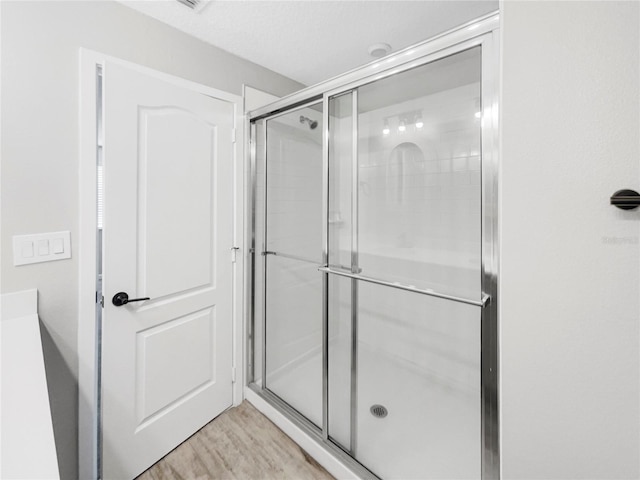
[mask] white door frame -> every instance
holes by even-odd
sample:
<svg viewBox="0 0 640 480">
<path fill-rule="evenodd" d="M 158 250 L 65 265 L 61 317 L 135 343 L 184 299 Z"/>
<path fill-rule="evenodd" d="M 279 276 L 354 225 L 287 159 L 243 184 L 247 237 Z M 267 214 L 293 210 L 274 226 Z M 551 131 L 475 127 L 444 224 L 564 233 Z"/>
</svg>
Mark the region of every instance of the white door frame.
<svg viewBox="0 0 640 480">
<path fill-rule="evenodd" d="M 99 349 L 96 325 L 96 288 L 97 268 L 96 264 L 97 194 L 96 184 L 97 172 L 96 150 L 97 140 L 97 109 L 96 68 L 106 62 L 116 63 L 166 82 L 215 98 L 227 101 L 234 105 L 234 125 L 235 129 L 234 160 L 234 246 L 240 247 L 233 270 L 232 305 L 233 340 L 232 353 L 236 375 L 233 387 L 233 405 L 239 405 L 243 399 L 244 373 L 244 343 L 243 338 L 244 296 L 245 231 L 244 227 L 245 187 L 243 98 L 235 95 L 87 49 L 80 48 L 79 107 L 79 221 L 77 246 L 79 270 L 78 319 L 78 443 L 79 479 L 98 479 L 98 429 L 100 422 L 98 407 L 99 396 L 97 362 Z"/>
</svg>

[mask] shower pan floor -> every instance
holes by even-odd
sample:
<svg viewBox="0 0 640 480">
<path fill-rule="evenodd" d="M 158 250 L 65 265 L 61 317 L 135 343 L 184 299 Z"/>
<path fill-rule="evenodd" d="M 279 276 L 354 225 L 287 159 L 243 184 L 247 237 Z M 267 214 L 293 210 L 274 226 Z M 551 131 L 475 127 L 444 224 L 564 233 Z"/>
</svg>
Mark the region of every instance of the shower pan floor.
<svg viewBox="0 0 640 480">
<path fill-rule="evenodd" d="M 361 341 L 358 345 L 357 424 L 355 458 L 382 478 L 425 479 L 468 479 L 481 477 L 481 432 L 480 387 L 475 391 L 465 390 L 378 349 Z M 329 404 L 329 436 L 349 450 L 350 400 L 350 348 L 346 341 L 331 340 L 331 350 Z M 316 367 L 320 364 L 319 353 L 308 357 L 278 375 L 276 380 L 268 383 L 270 390 L 292 405 L 305 405 L 305 410 L 322 414 L 322 389 L 320 373 Z M 369 411 L 374 404 L 383 405 L 389 413 L 385 418 L 378 418 Z"/>
</svg>

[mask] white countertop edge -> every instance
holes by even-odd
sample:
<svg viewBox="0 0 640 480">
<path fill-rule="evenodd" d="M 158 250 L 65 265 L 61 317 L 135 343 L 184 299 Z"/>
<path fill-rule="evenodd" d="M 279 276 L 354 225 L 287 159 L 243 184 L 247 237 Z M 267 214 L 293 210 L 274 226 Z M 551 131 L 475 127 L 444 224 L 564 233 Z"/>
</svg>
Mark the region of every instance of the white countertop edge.
<svg viewBox="0 0 640 480">
<path fill-rule="evenodd" d="M 28 289 L 30 290 L 18 291 L 20 292 L 7 293 L 0 295 L 0 321 L 8 320 L 21 317 L 25 317 L 33 315 L 37 315 L 38 293 L 37 289 Z"/>
<path fill-rule="evenodd" d="M 37 314 L 37 289 L 0 295 L 0 366 L 0 422 L 2 426 L 0 448 L 0 479 L 33 479 L 60 480 L 55 441 L 52 422 L 40 330 L 39 318 Z"/>
</svg>

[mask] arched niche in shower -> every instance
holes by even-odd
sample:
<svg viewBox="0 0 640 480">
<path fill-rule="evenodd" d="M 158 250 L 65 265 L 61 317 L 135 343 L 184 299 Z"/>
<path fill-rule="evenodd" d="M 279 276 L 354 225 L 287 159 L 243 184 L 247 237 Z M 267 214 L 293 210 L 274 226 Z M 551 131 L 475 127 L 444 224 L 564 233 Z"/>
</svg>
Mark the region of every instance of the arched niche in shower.
<svg viewBox="0 0 640 480">
<path fill-rule="evenodd" d="M 411 201 L 411 193 L 412 189 L 408 188 L 410 183 L 409 178 L 424 175 L 425 157 L 421 148 L 413 142 L 403 142 L 393 148 L 388 157 L 386 162 L 387 174 L 387 183 L 386 187 L 388 200 L 399 204 L 403 204 Z"/>
</svg>

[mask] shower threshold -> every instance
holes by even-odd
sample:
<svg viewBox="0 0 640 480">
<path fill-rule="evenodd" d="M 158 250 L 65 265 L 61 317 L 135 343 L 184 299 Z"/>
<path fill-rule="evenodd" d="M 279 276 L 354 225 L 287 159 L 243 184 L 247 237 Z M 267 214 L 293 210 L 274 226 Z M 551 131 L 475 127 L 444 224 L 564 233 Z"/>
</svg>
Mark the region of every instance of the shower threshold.
<svg viewBox="0 0 640 480">
<path fill-rule="evenodd" d="M 331 474 L 337 478 L 349 478 L 367 480 L 383 480 L 356 460 L 329 438 L 324 438 L 320 429 L 281 399 L 267 389 L 263 389 L 255 383 L 250 383 L 245 391 L 245 398 L 256 408 L 288 435 L 302 448 L 306 451 L 324 468 Z"/>
</svg>

